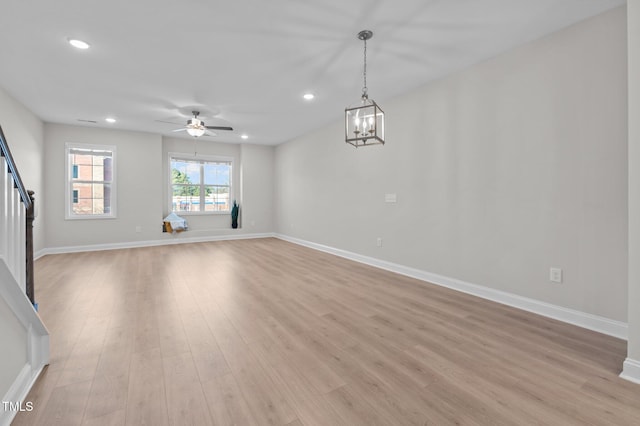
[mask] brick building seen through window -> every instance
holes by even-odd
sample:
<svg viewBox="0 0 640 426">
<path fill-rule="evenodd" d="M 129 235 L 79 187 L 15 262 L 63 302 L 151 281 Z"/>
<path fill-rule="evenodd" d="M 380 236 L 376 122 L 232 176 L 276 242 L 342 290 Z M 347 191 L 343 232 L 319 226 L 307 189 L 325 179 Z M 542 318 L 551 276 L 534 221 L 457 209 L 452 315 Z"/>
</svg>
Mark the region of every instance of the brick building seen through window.
<svg viewBox="0 0 640 426">
<path fill-rule="evenodd" d="M 114 212 L 112 208 L 113 202 L 112 186 L 113 182 L 113 151 L 81 148 L 68 148 L 69 175 L 70 205 L 69 217 L 113 216 Z"/>
</svg>

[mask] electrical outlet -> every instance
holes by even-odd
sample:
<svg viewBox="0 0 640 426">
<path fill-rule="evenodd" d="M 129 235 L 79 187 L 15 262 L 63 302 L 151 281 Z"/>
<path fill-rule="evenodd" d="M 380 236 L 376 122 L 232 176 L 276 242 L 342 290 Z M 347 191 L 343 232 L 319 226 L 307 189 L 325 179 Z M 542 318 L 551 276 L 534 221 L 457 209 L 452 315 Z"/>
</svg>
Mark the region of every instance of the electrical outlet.
<svg viewBox="0 0 640 426">
<path fill-rule="evenodd" d="M 377 247 L 382 247 L 382 238 L 380 237 L 378 237 L 376 243 Z"/>
<path fill-rule="evenodd" d="M 552 282 L 558 283 L 562 283 L 563 276 L 562 269 L 560 268 L 555 268 L 551 267 L 550 270 L 549 280 Z"/>
</svg>

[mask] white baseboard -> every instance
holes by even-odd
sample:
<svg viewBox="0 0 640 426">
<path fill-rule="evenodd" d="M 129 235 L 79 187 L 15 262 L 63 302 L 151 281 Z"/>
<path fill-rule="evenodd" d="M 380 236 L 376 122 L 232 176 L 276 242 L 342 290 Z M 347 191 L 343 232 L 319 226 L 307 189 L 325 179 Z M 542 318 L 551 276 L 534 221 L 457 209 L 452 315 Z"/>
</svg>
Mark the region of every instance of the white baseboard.
<svg viewBox="0 0 640 426">
<path fill-rule="evenodd" d="M 121 249 L 146 247 L 167 245 L 230 240 L 253 239 L 275 237 L 274 233 L 236 234 L 195 237 L 187 237 L 186 234 L 170 235 L 166 238 L 158 240 L 137 241 L 118 243 L 114 243 L 90 245 L 54 247 L 41 250 L 34 256 L 36 259 L 49 254 L 58 254 Z"/>
<path fill-rule="evenodd" d="M 39 376 L 44 366 L 34 370 L 27 363 L 20 372 L 18 376 L 2 400 L 3 402 L 9 402 L 14 404 L 18 403 L 22 410 L 26 408 L 25 400 L 28 393 Z M 17 414 L 18 410 L 5 409 L 4 403 L 0 407 L 0 426 L 9 426 Z"/>
<path fill-rule="evenodd" d="M 275 234 L 276 238 L 352 260 L 361 263 L 376 267 L 469 294 L 551 318 L 615 337 L 626 340 L 628 336 L 628 324 L 622 322 L 559 306 L 475 284 L 386 261 L 323 245 L 280 234 Z"/>
<path fill-rule="evenodd" d="M 47 254 L 46 251 L 46 249 L 42 249 L 34 252 L 34 260 L 36 260 L 42 257 Z"/>
<path fill-rule="evenodd" d="M 623 366 L 623 370 L 619 377 L 635 383 L 640 384 L 640 361 L 635 360 L 628 358 L 624 362 Z"/>
<path fill-rule="evenodd" d="M 18 375 L 2 400 L 13 404 L 22 402 L 26 396 L 45 365 L 49 363 L 49 333 L 30 301 L 14 279 L 4 261 L 0 261 L 0 296 L 26 331 L 27 343 L 26 351 L 27 355 L 26 359 L 16 364 L 25 363 L 20 371 L 12 371 Z M 16 410 L 6 410 L 4 402 L 0 407 L 0 426 L 9 425 L 16 414 Z M 13 344 L 13 341 L 2 342 L 5 344 Z"/>
</svg>

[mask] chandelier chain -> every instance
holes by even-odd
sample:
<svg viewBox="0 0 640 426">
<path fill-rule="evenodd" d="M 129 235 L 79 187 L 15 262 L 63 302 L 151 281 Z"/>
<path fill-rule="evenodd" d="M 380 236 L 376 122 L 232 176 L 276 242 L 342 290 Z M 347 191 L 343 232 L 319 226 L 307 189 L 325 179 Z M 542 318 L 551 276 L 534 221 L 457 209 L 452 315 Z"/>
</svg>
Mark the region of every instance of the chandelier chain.
<svg viewBox="0 0 640 426">
<path fill-rule="evenodd" d="M 366 38 L 362 41 L 364 41 L 364 59 L 363 78 L 364 82 L 363 91 L 363 98 L 364 98 L 368 97 L 367 78 L 367 40 Z"/>
</svg>

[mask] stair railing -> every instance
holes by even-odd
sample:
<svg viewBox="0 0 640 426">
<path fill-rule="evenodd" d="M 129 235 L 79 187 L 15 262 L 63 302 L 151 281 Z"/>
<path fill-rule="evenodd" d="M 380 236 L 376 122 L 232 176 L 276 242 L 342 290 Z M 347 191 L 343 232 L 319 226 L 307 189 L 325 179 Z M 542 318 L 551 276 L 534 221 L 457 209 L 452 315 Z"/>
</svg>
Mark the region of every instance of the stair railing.
<svg viewBox="0 0 640 426">
<path fill-rule="evenodd" d="M 25 187 L 10 151 L 3 131 L 0 125 L 0 154 L 5 160 L 0 162 L 0 257 L 4 257 L 5 262 L 17 282 L 21 285 L 32 304 L 36 307 L 35 300 L 34 277 L 33 266 L 34 262 L 33 253 L 33 235 L 34 205 L 33 191 L 28 191 Z"/>
</svg>

